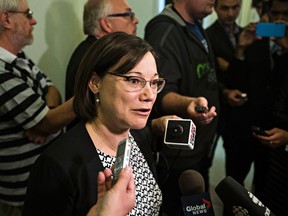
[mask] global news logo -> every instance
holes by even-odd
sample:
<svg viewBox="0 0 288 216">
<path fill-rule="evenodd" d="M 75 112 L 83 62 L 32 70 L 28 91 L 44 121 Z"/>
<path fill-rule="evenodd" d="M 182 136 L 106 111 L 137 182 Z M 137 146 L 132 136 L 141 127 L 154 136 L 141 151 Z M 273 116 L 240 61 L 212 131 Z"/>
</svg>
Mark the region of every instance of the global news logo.
<svg viewBox="0 0 288 216">
<path fill-rule="evenodd" d="M 204 204 L 198 205 L 190 205 L 186 206 L 186 211 L 190 213 L 192 214 L 190 215 L 197 215 L 206 214 L 208 212 L 212 205 L 210 201 L 205 199 L 202 199 L 202 203 Z"/>
</svg>

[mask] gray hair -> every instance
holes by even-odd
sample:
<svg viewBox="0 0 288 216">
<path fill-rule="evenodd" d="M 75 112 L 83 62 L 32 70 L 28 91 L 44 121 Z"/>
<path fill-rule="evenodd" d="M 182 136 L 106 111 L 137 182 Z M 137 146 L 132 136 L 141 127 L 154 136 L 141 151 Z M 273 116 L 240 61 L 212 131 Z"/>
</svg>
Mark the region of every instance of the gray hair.
<svg viewBox="0 0 288 216">
<path fill-rule="evenodd" d="M 8 11 L 16 11 L 20 9 L 20 2 L 23 0 L 0 0 L 0 10 L 1 12 Z"/>
<path fill-rule="evenodd" d="M 11 11 L 18 11 L 20 8 L 20 4 L 22 0 L 0 0 L 0 12 Z M 1 33 L 4 29 L 3 25 L 0 21 L 0 31 Z"/>
<path fill-rule="evenodd" d="M 93 35 L 95 36 L 100 30 L 100 24 L 99 22 L 101 18 L 106 16 L 110 13 L 112 9 L 111 5 L 110 0 L 89 0 L 85 3 L 84 7 L 83 18 L 83 29 L 85 34 L 89 35 Z"/>
</svg>

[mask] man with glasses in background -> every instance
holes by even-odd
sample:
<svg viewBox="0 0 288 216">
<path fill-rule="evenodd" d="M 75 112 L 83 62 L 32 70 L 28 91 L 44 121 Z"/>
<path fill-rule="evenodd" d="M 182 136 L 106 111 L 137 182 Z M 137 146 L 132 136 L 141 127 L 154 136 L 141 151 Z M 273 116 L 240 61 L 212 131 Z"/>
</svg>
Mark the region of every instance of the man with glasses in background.
<svg viewBox="0 0 288 216">
<path fill-rule="evenodd" d="M 33 44 L 33 27 L 37 22 L 33 17 L 26 0 L 0 0 L 0 109 L 0 216 L 16 216 L 21 215 L 21 210 L 23 205 L 30 169 L 34 162 L 42 151 L 47 147 L 51 140 L 55 139 L 59 135 L 59 131 L 67 124 L 71 122 L 75 117 L 72 107 L 72 99 L 61 105 L 61 98 L 57 88 L 54 87 L 51 81 L 33 62 L 22 50 L 27 45 Z"/>
<path fill-rule="evenodd" d="M 65 99 L 68 100 L 74 96 L 74 86 L 77 69 L 82 59 L 87 51 L 97 39 L 111 33 L 121 31 L 132 35 L 136 35 L 138 20 L 126 0 L 87 0 L 84 6 L 83 17 L 83 24 L 84 32 L 87 36 L 86 39 L 79 44 L 74 51 L 67 66 L 65 88 Z M 147 142 L 151 143 L 150 139 L 152 139 L 150 129 L 152 130 L 153 135 L 159 136 L 159 135 L 164 134 L 166 123 L 166 119 L 180 118 L 174 115 L 168 115 L 160 118 L 149 120 L 147 125 L 149 126 L 135 132 L 139 135 L 134 134 L 135 137 L 142 137 L 142 142 Z M 79 122 L 79 119 L 75 119 L 72 123 L 67 126 L 68 131 Z M 134 133 L 135 129 L 131 131 Z"/>
<path fill-rule="evenodd" d="M 138 20 L 133 12 L 131 8 L 125 0 L 89 0 L 84 4 L 83 22 L 83 26 L 84 32 L 87 36 L 85 40 L 80 43 L 76 48 L 73 53 L 68 64 L 66 74 L 65 97 L 66 100 L 70 99 L 74 94 L 74 86 L 77 69 L 82 59 L 86 52 L 93 43 L 99 38 L 110 33 L 119 31 L 124 32 L 131 34 L 136 35 Z M 68 126 L 69 127 L 75 124 L 75 123 Z"/>
</svg>

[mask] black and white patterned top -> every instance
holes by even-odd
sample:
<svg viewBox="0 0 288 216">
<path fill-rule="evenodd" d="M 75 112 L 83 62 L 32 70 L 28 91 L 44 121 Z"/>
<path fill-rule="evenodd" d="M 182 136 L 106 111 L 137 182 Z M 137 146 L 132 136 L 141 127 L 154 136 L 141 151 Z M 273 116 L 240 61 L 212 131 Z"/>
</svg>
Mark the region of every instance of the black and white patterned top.
<svg viewBox="0 0 288 216">
<path fill-rule="evenodd" d="M 159 215 L 160 208 L 162 201 L 162 194 L 160 189 L 146 160 L 145 159 L 133 137 L 129 133 L 129 137 L 132 144 L 131 150 L 130 163 L 132 167 L 134 176 L 136 193 L 136 205 L 129 214 L 130 216 L 149 215 Z M 106 154 L 97 149 L 97 151 L 104 167 L 105 168 L 111 168 L 115 162 L 116 158 L 112 156 Z"/>
</svg>

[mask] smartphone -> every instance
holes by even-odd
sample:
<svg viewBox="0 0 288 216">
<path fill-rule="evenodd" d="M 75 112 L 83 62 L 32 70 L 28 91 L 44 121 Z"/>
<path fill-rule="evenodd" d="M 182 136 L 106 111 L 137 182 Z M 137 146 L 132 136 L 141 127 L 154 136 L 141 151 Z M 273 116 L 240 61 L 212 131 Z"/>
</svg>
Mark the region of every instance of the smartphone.
<svg viewBox="0 0 288 216">
<path fill-rule="evenodd" d="M 254 132 L 259 135 L 265 136 L 269 136 L 269 134 L 267 134 L 264 130 L 257 126 L 252 126 L 251 128 L 252 132 Z"/>
<path fill-rule="evenodd" d="M 131 142 L 129 138 L 128 138 L 121 140 L 118 146 L 116 156 L 116 160 L 114 165 L 113 174 L 113 182 L 116 182 L 122 169 L 129 166 L 131 149 Z"/>
<path fill-rule="evenodd" d="M 204 113 L 208 112 L 208 109 L 206 107 L 202 106 L 196 106 L 195 109 L 196 112 L 199 113 Z"/>
<path fill-rule="evenodd" d="M 286 28 L 286 24 L 282 23 L 269 23 L 261 22 L 256 24 L 256 36 L 263 37 L 284 37 L 285 35 Z"/>
</svg>

